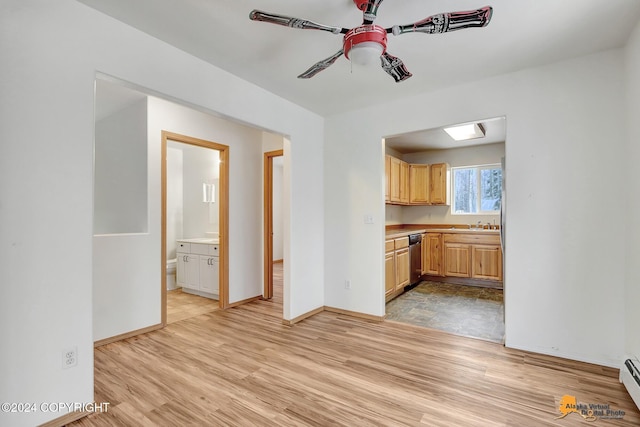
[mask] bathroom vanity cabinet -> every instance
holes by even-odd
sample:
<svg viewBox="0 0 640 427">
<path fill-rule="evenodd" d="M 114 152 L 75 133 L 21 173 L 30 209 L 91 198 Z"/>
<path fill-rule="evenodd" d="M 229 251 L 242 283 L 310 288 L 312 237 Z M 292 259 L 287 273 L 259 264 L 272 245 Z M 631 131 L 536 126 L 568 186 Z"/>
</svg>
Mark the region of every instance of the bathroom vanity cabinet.
<svg viewBox="0 0 640 427">
<path fill-rule="evenodd" d="M 217 239 L 183 239 L 177 241 L 176 281 L 178 286 L 182 287 L 183 292 L 191 293 L 197 295 L 217 300 L 219 296 L 219 247 Z"/>
</svg>

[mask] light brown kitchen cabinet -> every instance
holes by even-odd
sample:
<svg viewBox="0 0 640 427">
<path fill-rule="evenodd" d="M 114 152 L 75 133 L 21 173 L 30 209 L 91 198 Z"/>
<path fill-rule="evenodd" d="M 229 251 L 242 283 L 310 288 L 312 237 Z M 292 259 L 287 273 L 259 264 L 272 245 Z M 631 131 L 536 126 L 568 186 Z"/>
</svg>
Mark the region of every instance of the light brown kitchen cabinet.
<svg viewBox="0 0 640 427">
<path fill-rule="evenodd" d="M 444 272 L 443 271 L 442 254 L 443 256 L 442 239 L 442 233 L 426 233 L 423 235 L 422 248 L 422 274 L 425 275 L 442 276 Z"/>
<path fill-rule="evenodd" d="M 399 176 L 400 184 L 400 204 L 409 204 L 410 181 L 409 176 L 409 164 L 401 160 L 400 167 L 400 178 Z"/>
<path fill-rule="evenodd" d="M 389 203 L 394 204 L 409 204 L 409 164 L 401 160 L 391 156 L 389 156 Z"/>
<path fill-rule="evenodd" d="M 432 205 L 448 205 L 449 201 L 450 185 L 449 181 L 450 169 L 448 164 L 444 163 L 440 163 L 438 164 L 433 164 L 429 166 L 429 185 L 430 189 L 429 194 L 429 200 Z"/>
<path fill-rule="evenodd" d="M 425 164 L 409 164 L 409 203 L 413 205 L 425 205 L 429 204 L 429 195 L 430 191 L 429 182 L 429 165 Z"/>
<path fill-rule="evenodd" d="M 502 253 L 498 234 L 483 234 L 483 232 L 468 232 L 470 233 L 444 234 L 443 236 L 444 252 L 445 276 L 461 277 L 485 280 L 497 281 L 499 282 L 503 280 L 502 265 Z"/>
<path fill-rule="evenodd" d="M 391 170 L 391 156 L 387 155 L 385 155 L 385 202 L 389 202 L 390 200 L 390 190 L 391 184 L 390 186 L 391 176 L 390 178 Z"/>
<path fill-rule="evenodd" d="M 395 239 L 395 260 L 396 282 L 395 292 L 401 291 L 410 283 L 410 261 L 408 240 L 409 241 L 408 237 L 403 237 L 401 238 Z"/>
<path fill-rule="evenodd" d="M 500 245 L 472 245 L 472 270 L 471 274 L 473 278 L 501 281 L 503 280 L 502 273 L 502 251 Z"/>
<path fill-rule="evenodd" d="M 410 280 L 410 264 L 409 249 L 405 247 L 404 249 L 396 250 L 395 254 L 396 264 L 396 286 L 395 290 L 400 291 L 409 284 Z"/>
<path fill-rule="evenodd" d="M 385 299 L 388 301 L 403 292 L 405 286 L 409 285 L 410 279 L 410 259 L 409 252 L 408 237 L 401 237 L 401 238 L 386 240 L 385 243 Z"/>
<path fill-rule="evenodd" d="M 400 192 L 401 184 L 400 180 L 401 170 L 401 165 L 402 161 L 394 157 L 389 157 L 389 170 L 390 195 L 389 199 L 391 203 L 400 203 Z"/>
<path fill-rule="evenodd" d="M 389 297 L 395 290 L 396 285 L 395 262 L 395 252 L 385 254 L 385 297 Z"/>
<path fill-rule="evenodd" d="M 471 277 L 471 245 L 460 243 L 444 243 L 445 276 L 458 277 L 464 277 L 466 278 Z"/>
</svg>

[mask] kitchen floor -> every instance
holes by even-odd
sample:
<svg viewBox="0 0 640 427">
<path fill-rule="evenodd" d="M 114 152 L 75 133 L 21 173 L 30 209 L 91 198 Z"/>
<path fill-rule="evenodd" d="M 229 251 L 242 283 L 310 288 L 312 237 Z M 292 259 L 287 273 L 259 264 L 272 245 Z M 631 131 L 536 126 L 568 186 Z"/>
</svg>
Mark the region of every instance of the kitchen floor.
<svg viewBox="0 0 640 427">
<path fill-rule="evenodd" d="M 503 291 L 499 289 L 486 288 L 428 281 L 423 281 L 403 294 L 386 304 L 386 319 L 439 330 L 462 336 L 476 338 L 498 343 L 504 343 L 504 324 Z"/>
</svg>

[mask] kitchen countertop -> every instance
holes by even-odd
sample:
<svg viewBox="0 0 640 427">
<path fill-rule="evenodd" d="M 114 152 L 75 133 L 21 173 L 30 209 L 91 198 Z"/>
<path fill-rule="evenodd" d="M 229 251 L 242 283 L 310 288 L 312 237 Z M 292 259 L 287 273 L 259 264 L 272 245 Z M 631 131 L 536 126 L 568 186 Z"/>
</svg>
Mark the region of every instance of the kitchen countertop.
<svg viewBox="0 0 640 427">
<path fill-rule="evenodd" d="M 427 232 L 436 233 L 463 234 L 472 234 L 495 235 L 500 234 L 499 230 L 482 229 L 454 228 L 456 226 L 445 227 L 439 226 L 435 227 L 415 226 L 407 226 L 400 228 L 386 229 L 386 239 L 392 239 L 405 237 L 410 234 L 423 233 Z M 467 227 L 466 225 L 457 227 Z"/>
</svg>

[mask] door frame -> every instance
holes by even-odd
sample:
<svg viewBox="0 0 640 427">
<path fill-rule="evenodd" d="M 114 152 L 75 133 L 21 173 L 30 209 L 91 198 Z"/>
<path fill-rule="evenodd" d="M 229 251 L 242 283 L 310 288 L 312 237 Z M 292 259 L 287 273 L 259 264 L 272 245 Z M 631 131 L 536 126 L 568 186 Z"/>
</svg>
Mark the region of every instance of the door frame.
<svg viewBox="0 0 640 427">
<path fill-rule="evenodd" d="M 167 323 L 166 256 L 166 229 L 167 189 L 167 168 L 166 164 L 167 144 L 168 140 L 202 147 L 219 151 L 220 160 L 219 169 L 219 305 L 221 309 L 229 308 L 229 259 L 228 255 L 229 241 L 229 193 L 228 189 L 229 175 L 229 146 L 168 131 L 162 129 L 161 136 L 161 266 L 161 321 L 163 328 Z"/>
<path fill-rule="evenodd" d="M 283 156 L 285 151 L 281 149 L 264 153 L 264 176 L 263 181 L 264 189 L 263 194 L 264 240 L 263 238 L 264 246 L 263 252 L 264 254 L 264 282 L 263 299 L 269 299 L 273 298 L 273 158 Z"/>
</svg>

